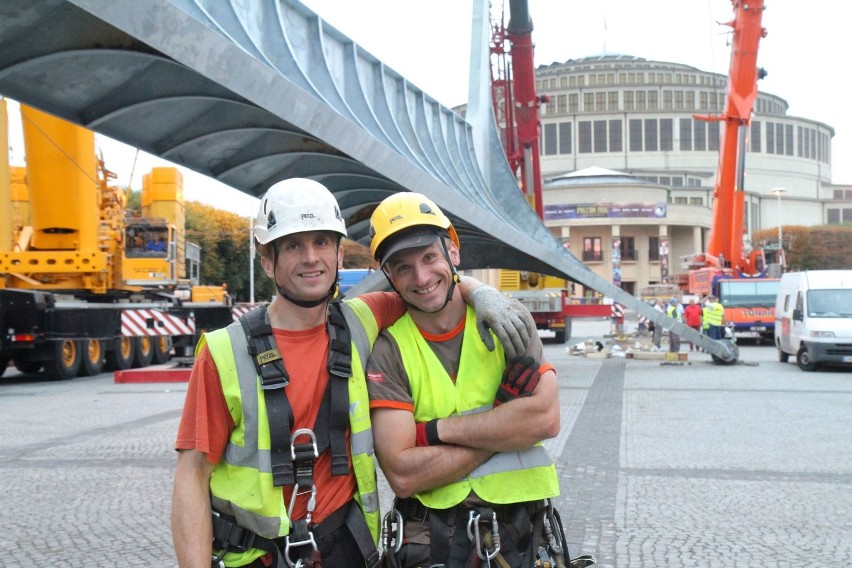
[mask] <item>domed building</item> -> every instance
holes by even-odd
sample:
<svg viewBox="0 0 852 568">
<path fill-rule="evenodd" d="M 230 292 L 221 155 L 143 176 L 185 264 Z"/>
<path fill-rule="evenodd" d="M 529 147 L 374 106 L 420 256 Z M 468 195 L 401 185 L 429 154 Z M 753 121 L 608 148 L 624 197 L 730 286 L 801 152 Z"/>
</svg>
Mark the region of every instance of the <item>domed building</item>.
<svg viewBox="0 0 852 568">
<path fill-rule="evenodd" d="M 536 70 L 536 91 L 551 98 L 542 107 L 541 163 L 546 226 L 604 279 L 620 280 L 623 287 L 636 295 L 645 286 L 667 280 L 667 275 L 681 272 L 680 257 L 705 250 L 711 222 L 712 198 L 719 159 L 720 121 L 696 119 L 721 115 L 726 102 L 727 76 L 680 64 L 647 60 L 626 55 L 601 55 L 542 66 Z M 829 124 L 787 114 L 788 103 L 779 96 L 761 92 L 757 97 L 747 140 L 743 189 L 746 193 L 744 238 L 756 230 L 776 227 L 780 224 L 811 225 L 852 222 L 852 186 L 831 184 L 831 139 L 835 132 Z"/>
</svg>

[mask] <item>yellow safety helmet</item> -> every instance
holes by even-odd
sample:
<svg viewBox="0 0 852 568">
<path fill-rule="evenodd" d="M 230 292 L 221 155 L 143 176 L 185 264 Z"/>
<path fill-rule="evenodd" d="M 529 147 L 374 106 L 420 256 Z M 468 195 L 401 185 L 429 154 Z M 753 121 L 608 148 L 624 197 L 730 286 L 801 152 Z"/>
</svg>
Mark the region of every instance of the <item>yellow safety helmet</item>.
<svg viewBox="0 0 852 568">
<path fill-rule="evenodd" d="M 395 253 L 401 250 L 431 245 L 441 235 L 448 235 L 458 248 L 460 245 L 457 233 L 449 219 L 433 201 L 419 193 L 402 192 L 393 195 L 383 200 L 373 212 L 370 222 L 370 249 L 373 256 L 382 265 Z M 414 230 L 421 227 L 426 230 Z"/>
</svg>

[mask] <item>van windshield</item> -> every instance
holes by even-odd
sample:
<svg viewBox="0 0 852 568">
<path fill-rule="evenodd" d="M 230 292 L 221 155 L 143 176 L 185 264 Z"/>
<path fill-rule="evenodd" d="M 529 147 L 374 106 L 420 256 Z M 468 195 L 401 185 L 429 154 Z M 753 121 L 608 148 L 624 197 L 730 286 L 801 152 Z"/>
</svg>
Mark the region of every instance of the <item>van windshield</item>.
<svg viewBox="0 0 852 568">
<path fill-rule="evenodd" d="M 811 290 L 807 292 L 807 306 L 808 316 L 812 317 L 829 318 L 852 318 L 852 289 L 822 289 L 820 290 Z"/>
</svg>

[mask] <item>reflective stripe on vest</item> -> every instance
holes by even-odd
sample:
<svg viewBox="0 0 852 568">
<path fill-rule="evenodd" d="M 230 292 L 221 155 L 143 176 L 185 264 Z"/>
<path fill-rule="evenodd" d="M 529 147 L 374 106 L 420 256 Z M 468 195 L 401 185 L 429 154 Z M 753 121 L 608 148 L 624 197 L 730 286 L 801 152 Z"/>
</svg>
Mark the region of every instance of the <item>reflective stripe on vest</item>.
<svg viewBox="0 0 852 568">
<path fill-rule="evenodd" d="M 216 510 L 236 518 L 239 525 L 269 539 L 285 536 L 289 531 L 289 520 L 281 489 L 272 485 L 271 463 L 268 418 L 254 363 L 248 354 L 245 335 L 238 323 L 204 335 L 196 351 L 206 343 L 219 373 L 225 399 L 235 425 L 222 461 L 216 467 L 211 478 L 211 503 Z M 374 541 L 378 541 L 380 527 L 379 504 L 368 396 L 361 357 L 352 357 L 352 376 L 348 381 L 350 440 L 353 467 L 358 489 L 356 500 L 361 506 Z M 364 326 L 358 316 L 368 314 L 372 319 L 372 311 L 350 310 L 346 304 L 362 301 L 352 299 L 341 305 L 352 334 L 353 353 L 369 353 L 375 338 L 368 330 L 377 330 L 376 322 Z M 230 553 L 225 557 L 228 565 L 243 565 L 264 553 L 256 549 L 242 554 Z"/>
<path fill-rule="evenodd" d="M 505 356 L 500 342 L 492 353 L 487 350 L 478 335 L 475 312 L 468 306 L 457 379 L 454 383 L 408 314 L 404 316 L 388 330 L 397 342 L 410 383 L 415 406 L 414 416 L 415 422 L 425 422 L 431 419 L 486 411 L 490 410 L 505 367 Z M 555 466 L 544 448 L 539 444 L 522 451 L 496 453 L 465 478 L 445 486 L 416 494 L 417 498 L 426 506 L 438 509 L 448 509 L 460 503 L 473 491 L 482 499 L 493 504 L 517 503 L 557 496 L 559 492 Z"/>
</svg>

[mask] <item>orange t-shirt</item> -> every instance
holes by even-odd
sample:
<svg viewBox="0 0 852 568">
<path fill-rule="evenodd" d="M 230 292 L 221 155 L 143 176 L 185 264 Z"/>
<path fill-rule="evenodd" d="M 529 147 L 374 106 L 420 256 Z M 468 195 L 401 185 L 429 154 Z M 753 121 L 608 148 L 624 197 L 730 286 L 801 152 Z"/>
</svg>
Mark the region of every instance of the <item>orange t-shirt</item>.
<svg viewBox="0 0 852 568">
<path fill-rule="evenodd" d="M 199 354 L 191 374 L 176 443 L 176 450 L 195 450 L 203 452 L 211 463 L 218 464 L 221 460 L 234 425 L 223 394 L 217 369 L 206 345 Z M 294 430 L 301 428 L 313 428 L 329 378 L 327 365 L 328 359 L 329 339 L 325 324 L 310 329 L 297 331 L 272 330 L 291 382 L 286 388 L 286 394 L 294 415 Z M 356 490 L 355 475 L 331 476 L 330 451 L 320 454 L 315 466 L 314 479 L 317 489 L 317 501 L 312 520 L 318 523 L 351 500 Z M 391 324 L 404 313 L 404 306 L 396 293 L 379 293 L 361 296 L 371 309 L 381 329 Z M 297 498 L 294 510 L 289 512 L 291 518 L 300 519 L 305 516 L 308 494 Z M 289 507 L 292 486 L 283 487 L 285 502 Z"/>
</svg>

